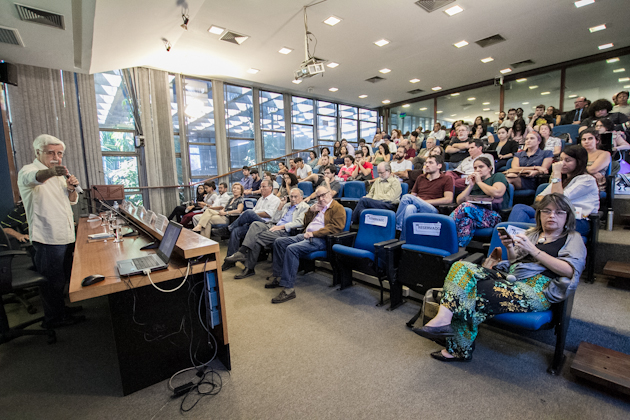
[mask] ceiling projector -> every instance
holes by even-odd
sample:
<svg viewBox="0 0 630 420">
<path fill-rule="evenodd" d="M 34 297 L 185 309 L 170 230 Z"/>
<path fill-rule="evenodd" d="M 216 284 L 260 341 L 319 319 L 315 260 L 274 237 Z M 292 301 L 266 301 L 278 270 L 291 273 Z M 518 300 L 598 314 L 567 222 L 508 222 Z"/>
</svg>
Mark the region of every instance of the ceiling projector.
<svg viewBox="0 0 630 420">
<path fill-rule="evenodd" d="M 308 78 L 313 76 L 317 74 L 324 73 L 325 69 L 324 66 L 324 62 L 319 61 L 314 58 L 312 58 L 303 62 L 298 70 L 295 71 L 294 75 L 296 80 Z"/>
</svg>

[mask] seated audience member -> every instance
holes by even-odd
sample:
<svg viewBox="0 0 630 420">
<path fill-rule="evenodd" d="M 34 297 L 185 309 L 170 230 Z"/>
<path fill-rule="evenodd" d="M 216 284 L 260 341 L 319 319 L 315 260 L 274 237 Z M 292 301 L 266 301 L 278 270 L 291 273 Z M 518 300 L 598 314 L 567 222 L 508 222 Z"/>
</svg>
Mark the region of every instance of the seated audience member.
<svg viewBox="0 0 630 420">
<path fill-rule="evenodd" d="M 288 172 L 294 174 L 295 176 L 297 169 L 297 167 L 294 159 L 289 159 L 289 168 Z"/>
<path fill-rule="evenodd" d="M 261 192 L 261 185 L 262 179 L 260 178 L 258 169 L 255 168 L 250 171 L 252 181 L 250 189 L 245 189 L 245 197 L 256 198 L 260 196 Z"/>
<path fill-rule="evenodd" d="M 472 133 L 473 131 L 472 139 L 479 139 L 485 142 L 486 144 L 488 141 L 488 137 L 486 127 L 484 124 L 478 124 L 473 127 Z"/>
<path fill-rule="evenodd" d="M 599 132 L 594 128 L 588 128 L 580 133 L 579 138 L 580 143 L 586 150 L 588 154 L 587 172 L 593 176 L 594 176 L 598 184 L 600 191 L 606 191 L 606 177 L 610 163 L 611 165 L 611 155 L 609 152 L 599 149 L 600 141 Z"/>
<path fill-rule="evenodd" d="M 228 203 L 230 199 L 230 195 L 228 193 L 228 188 L 227 183 L 223 182 L 219 184 L 218 193 L 216 197 L 212 203 L 205 207 L 202 213 L 194 215 L 192 219 L 193 226 L 197 226 L 203 214 L 209 213 L 213 213 L 212 210 L 217 211 L 223 210 Z"/>
<path fill-rule="evenodd" d="M 437 213 L 438 211 L 434 206 L 453 203 L 453 183 L 452 178 L 442 175 L 443 158 L 440 156 L 428 156 L 424 164 L 423 175 L 418 176 L 410 193 L 403 195 L 396 213 L 396 230 L 403 231 L 399 240 L 405 241 L 404 221 L 411 215 L 417 213 Z"/>
<path fill-rule="evenodd" d="M 436 138 L 434 137 L 429 136 L 426 140 L 425 145 L 426 147 L 419 150 L 417 154 L 417 156 L 422 157 L 426 157 L 431 149 L 436 146 Z"/>
<path fill-rule="evenodd" d="M 404 146 L 399 146 L 393 160 L 390 164 L 392 173 L 393 176 L 397 177 L 399 181 L 401 181 L 408 178 L 408 171 L 413 170 L 413 165 L 411 161 L 405 159 L 406 150 Z"/>
<path fill-rule="evenodd" d="M 382 162 L 389 162 L 391 159 L 391 154 L 389 153 L 389 149 L 387 145 L 384 143 L 380 143 L 382 144 L 379 144 L 378 148 L 374 155 L 372 163 L 375 165 L 377 165 Z"/>
<path fill-rule="evenodd" d="M 524 189 L 535 189 L 537 186 L 537 181 L 535 177 L 539 175 L 548 174 L 553 160 L 553 152 L 544 149 L 543 140 L 538 132 L 532 131 L 526 137 L 525 150 L 516 153 L 512 161 L 512 166 L 506 172 L 507 179 L 517 190 Z"/>
<path fill-rule="evenodd" d="M 497 155 L 497 160 L 494 167 L 498 169 L 505 167 L 509 159 L 513 157 L 518 150 L 519 144 L 509 137 L 509 129 L 505 127 L 500 127 L 496 133 L 496 140 L 492 134 L 488 135 L 491 140 L 487 151 L 496 151 Z"/>
<path fill-rule="evenodd" d="M 371 148 L 365 145 L 362 145 L 360 148 L 361 153 L 362 151 L 363 156 L 366 160 L 368 162 L 372 163 L 374 154 L 371 149 Z"/>
<path fill-rule="evenodd" d="M 352 224 L 359 223 L 360 214 L 365 209 L 371 208 L 384 209 L 395 211 L 402 192 L 402 188 L 400 183 L 392 173 L 390 164 L 384 162 L 377 165 L 377 171 L 379 176 L 374 182 L 369 192 L 358 201 L 357 205 L 352 214 Z"/>
<path fill-rule="evenodd" d="M 345 161 L 345 158 L 349 156 L 351 157 L 346 146 L 341 146 L 339 150 L 339 156 L 334 160 L 334 164 L 337 165 L 343 165 Z"/>
<path fill-rule="evenodd" d="M 340 182 L 335 179 L 336 175 L 336 168 L 333 164 L 323 168 L 323 175 L 322 182 L 318 185 L 324 186 L 330 190 L 333 198 L 337 197 L 341 188 Z M 304 199 L 310 205 L 317 204 L 317 199 L 316 192 L 317 188 L 315 188 L 315 191 L 308 197 Z"/>
<path fill-rule="evenodd" d="M 277 195 L 279 191 L 279 186 L 278 182 L 273 179 L 273 176 L 271 172 L 267 171 L 264 174 L 264 178 L 262 178 L 271 182 L 273 186 L 273 189 L 272 194 Z"/>
<path fill-rule="evenodd" d="M 373 166 L 367 159 L 364 155 L 362 151 L 357 151 L 355 154 L 355 168 L 352 174 L 347 180 L 365 181 L 373 180 Z"/>
<path fill-rule="evenodd" d="M 215 205 L 214 203 L 219 196 L 215 193 L 216 185 L 214 181 L 204 181 L 204 187 L 205 195 L 202 201 L 197 202 L 194 208 L 183 215 L 180 222 L 183 226 L 187 228 L 192 227 L 192 220 L 194 216 L 203 212 L 206 207 L 211 207 Z"/>
<path fill-rule="evenodd" d="M 346 139 L 342 139 L 341 142 L 341 146 L 345 146 L 347 150 L 348 155 L 354 156 L 355 152 L 354 146 L 349 143 Z"/>
<path fill-rule="evenodd" d="M 315 150 L 311 150 L 310 152 L 309 150 L 309 159 L 306 165 L 311 167 L 314 171 L 318 163 L 318 158 L 317 154 Z"/>
<path fill-rule="evenodd" d="M 11 244 L 11 248 L 18 249 L 20 244 L 28 243 L 30 240 L 28 232 L 29 228 L 26 216 L 26 212 L 22 201 L 19 201 L 15 207 L 5 217 L 0 223 L 1 226 L 7 235 Z"/>
<path fill-rule="evenodd" d="M 303 179 L 299 182 L 310 182 L 312 183 L 314 188 L 316 188 L 323 180 L 323 174 L 324 170 L 328 165 L 329 167 L 329 160 L 327 155 L 322 158 L 322 162 L 326 164 L 325 165 L 320 167 L 318 173 L 314 173 Z"/>
<path fill-rule="evenodd" d="M 587 105 L 587 101 L 585 97 L 579 97 L 574 99 L 574 103 L 575 109 L 564 114 L 561 120 L 561 125 L 565 125 L 574 124 L 579 125 L 583 120 L 587 118 L 587 111 L 586 109 Z"/>
<path fill-rule="evenodd" d="M 344 164 L 340 169 L 338 173 L 338 177 L 342 179 L 344 181 L 348 181 L 348 178 L 352 176 L 353 173 L 356 166 L 354 157 L 347 155 L 344 160 Z"/>
<path fill-rule="evenodd" d="M 416 155 L 416 150 L 415 150 L 407 139 L 402 139 L 399 144 L 399 147 L 403 147 L 405 152 L 404 159 L 407 160 L 411 161 Z"/>
<path fill-rule="evenodd" d="M 265 288 L 271 288 L 284 287 L 280 294 L 272 299 L 272 303 L 282 303 L 295 298 L 296 294 L 294 288 L 300 258 L 312 252 L 325 250 L 327 245 L 326 236 L 342 232 L 346 222 L 346 213 L 344 207 L 332 198 L 330 191 L 323 186 L 319 186 L 316 191 L 318 203 L 310 207 L 304 217 L 305 233 L 291 237 L 282 237 L 275 240 L 273 244 L 273 273 Z"/>
<path fill-rule="evenodd" d="M 379 145 L 383 143 L 382 136 L 382 134 L 380 133 L 376 133 L 374 137 L 372 143 L 372 149 L 375 153 Z"/>
<path fill-rule="evenodd" d="M 460 162 L 460 163 L 454 170 L 446 172 L 446 175 L 452 178 L 457 193 L 461 192 L 466 186 L 466 182 L 467 176 L 474 173 L 474 163 L 479 157 L 484 157 L 490 161 L 492 169 L 494 170 L 494 158 L 491 154 L 483 153 L 483 140 L 472 140 L 467 143 L 469 156 Z"/>
<path fill-rule="evenodd" d="M 520 107 L 516 109 L 516 119 L 524 119 L 524 112 L 523 108 Z"/>
<path fill-rule="evenodd" d="M 319 167 L 326 166 L 331 163 L 333 163 L 329 160 L 330 158 L 330 151 L 328 147 L 322 147 L 320 151 L 321 155 L 318 161 L 316 166 L 319 168 Z M 326 163 L 324 164 L 323 160 L 321 159 L 326 159 Z M 314 168 L 314 170 L 318 170 L 316 169 Z"/>
<path fill-rule="evenodd" d="M 243 188 L 241 184 L 237 182 L 232 185 L 232 189 L 233 197 L 230 198 L 225 206 L 221 210 L 213 209 L 209 210 L 200 215 L 196 225 L 193 229 L 193 231 L 198 232 L 203 236 L 207 238 L 211 238 L 211 230 L 213 225 L 221 225 L 229 223 L 229 216 L 239 215 L 243 212 L 244 206 L 243 202 L 244 198 L 243 193 Z M 225 185 L 227 188 L 227 184 L 223 183 L 220 185 Z"/>
<path fill-rule="evenodd" d="M 430 132 L 429 137 L 433 137 L 434 138 L 438 141 L 443 141 L 446 135 L 446 134 L 445 130 L 442 130 L 441 125 L 440 123 L 436 122 L 432 131 Z"/>
<path fill-rule="evenodd" d="M 492 228 L 502 221 L 498 212 L 508 204 L 509 197 L 508 182 L 502 173 L 493 173 L 492 164 L 488 158 L 482 156 L 477 158 L 474 163 L 474 172 L 467 177 L 467 185 L 463 192 L 457 196 L 456 202 L 459 206 L 451 213 L 456 225 L 459 247 L 466 247 L 472 239 L 477 228 Z"/>
<path fill-rule="evenodd" d="M 541 125 L 546 124 L 552 128 L 555 123 L 555 119 L 551 116 L 546 113 L 545 105 L 541 104 L 536 107 L 535 111 L 528 124 L 531 129 L 535 129 L 536 127 L 540 127 Z"/>
<path fill-rule="evenodd" d="M 297 168 L 296 172 L 296 176 L 299 182 L 301 182 L 306 178 L 312 175 L 312 167 L 304 163 L 303 159 L 299 157 L 298 157 L 294 159 Z"/>
<path fill-rule="evenodd" d="M 418 131 L 414 131 L 412 132 L 411 132 L 408 139 L 409 145 L 410 148 L 414 149 L 414 150 L 417 156 L 417 152 L 421 149 L 422 140 L 419 140 L 419 133 Z"/>
<path fill-rule="evenodd" d="M 403 136 L 401 131 L 397 129 L 392 129 L 391 140 L 397 147 L 399 143 L 403 138 Z"/>
<path fill-rule="evenodd" d="M 476 127 L 478 125 L 482 125 L 484 124 L 482 116 L 477 116 L 475 119 L 473 124 L 471 125 L 474 127 Z"/>
<path fill-rule="evenodd" d="M 538 131 L 542 139 L 542 144 L 544 144 L 544 150 L 549 151 L 553 153 L 554 158 L 559 156 L 562 150 L 562 139 L 552 136 L 552 127 L 548 124 L 545 123 L 538 126 Z"/>
<path fill-rule="evenodd" d="M 520 145 L 524 145 L 525 141 L 525 137 L 527 129 L 527 127 L 523 119 L 519 119 L 515 120 L 510 131 L 511 131 L 511 138 L 515 141 Z"/>
<path fill-rule="evenodd" d="M 283 180 L 281 186 L 276 196 L 279 198 L 283 198 L 288 196 L 291 189 L 297 188 L 298 181 L 295 175 L 291 173 L 284 173 Z"/>
<path fill-rule="evenodd" d="M 373 155 L 373 151 L 372 150 L 367 144 L 365 139 L 361 138 L 358 143 L 358 150 L 364 151 L 363 150 L 364 147 L 367 148 L 367 154 L 363 156 L 368 156 L 368 157 Z"/>
<path fill-rule="evenodd" d="M 512 108 L 510 108 L 507 114 L 507 118 L 498 126 L 501 127 L 512 128 L 513 125 L 516 119 L 516 109 Z"/>
<path fill-rule="evenodd" d="M 278 169 L 278 174 L 281 175 L 289 172 L 289 170 L 285 163 L 283 161 L 279 161 L 278 163 L 279 171 Z"/>
<path fill-rule="evenodd" d="M 450 130 L 449 135 L 450 139 L 452 139 L 456 137 L 457 135 L 457 128 L 464 123 L 463 122 L 462 120 L 458 120 L 454 122 Z"/>
<path fill-rule="evenodd" d="M 391 140 L 389 135 L 385 134 L 383 137 L 383 143 L 385 146 L 386 150 L 389 150 L 390 154 L 395 154 L 396 152 L 397 147 L 395 143 Z"/>
<path fill-rule="evenodd" d="M 402 181 L 408 185 L 409 192 L 413 187 L 419 175 L 423 175 L 423 169 L 426 158 L 417 156 L 412 160 L 413 169 L 407 172 L 407 178 Z"/>
<path fill-rule="evenodd" d="M 555 107 L 551 106 L 548 106 L 546 110 L 546 115 L 552 118 L 553 120 L 554 126 L 556 125 L 560 125 L 561 116 L 559 112 Z"/>
<path fill-rule="evenodd" d="M 263 247 L 270 245 L 278 238 L 289 236 L 290 229 L 303 228 L 304 216 L 309 207 L 307 203 L 303 201 L 303 192 L 298 188 L 293 188 L 289 195 L 290 202 L 286 203 L 286 198 L 282 199 L 273 219 L 267 223 L 256 221 L 251 224 L 244 239 L 242 244 L 237 252 L 225 258 L 225 261 L 230 263 L 243 262 L 245 267 L 241 274 L 233 276 L 236 279 L 241 279 L 255 275 L 254 268 L 258 260 L 259 253 Z"/>
<path fill-rule="evenodd" d="M 606 118 L 601 118 L 595 123 L 595 128 L 600 135 L 607 132 L 612 132 L 613 152 L 621 151 L 630 149 L 630 144 L 626 140 L 626 134 L 623 132 L 614 130 L 614 124 L 610 119 Z"/>
<path fill-rule="evenodd" d="M 563 194 L 576 209 L 576 229 L 580 234 L 585 235 L 589 232 L 590 228 L 588 217 L 591 213 L 596 213 L 600 207 L 599 190 L 595 178 L 587 172 L 588 153 L 581 145 L 568 146 L 561 154 L 559 161 L 552 164 L 551 182 L 536 198 L 535 203 L 539 203 L 545 196 L 554 193 Z M 535 208 L 522 204 L 515 204 L 508 220 L 515 222 L 535 223 Z"/>
<path fill-rule="evenodd" d="M 506 113 L 504 111 L 500 111 L 498 120 L 492 124 L 495 134 L 504 121 L 506 117 Z M 489 136 L 490 143 L 492 143 L 492 138 L 491 140 Z"/>
<path fill-rule="evenodd" d="M 423 327 L 412 330 L 417 334 L 434 341 L 446 339 L 446 348 L 432 353 L 432 357 L 441 361 L 471 361 L 479 324 L 495 315 L 511 312 L 534 312 L 548 310 L 552 303 L 561 302 L 571 295 L 576 288 L 585 265 L 586 249 L 581 237 L 575 230 L 575 220 L 571 205 L 562 194 L 549 194 L 541 200 L 536 217 L 536 226 L 513 237 L 501 236 L 502 245 L 507 249 L 507 259 L 492 267 L 502 272 L 509 272 L 516 280 L 507 280 L 495 270 L 487 269 L 473 263 L 460 261 L 453 264 L 445 280 L 444 291 L 437 315 Z"/>
<path fill-rule="evenodd" d="M 243 166 L 242 171 L 243 176 L 239 182 L 243 187 L 245 191 L 250 190 L 251 190 L 253 180 L 251 175 L 250 177 L 250 168 L 247 166 Z"/>
<path fill-rule="evenodd" d="M 337 140 L 334 144 L 333 147 L 333 154 L 334 158 L 338 158 L 340 155 L 341 142 Z"/>
<path fill-rule="evenodd" d="M 183 216 L 191 211 L 196 210 L 201 210 L 201 206 L 197 203 L 203 203 L 206 193 L 204 184 L 199 184 L 196 189 L 196 197 L 194 201 L 187 204 L 180 205 L 175 207 L 167 219 L 172 221 L 174 217 L 176 222 L 180 223 Z"/>
<path fill-rule="evenodd" d="M 464 124 L 460 124 L 456 129 L 457 137 L 451 139 L 449 144 L 444 151 L 448 154 L 448 161 L 454 163 L 458 163 L 462 161 L 469 156 L 468 150 L 469 136 L 469 129 L 468 125 Z"/>
<path fill-rule="evenodd" d="M 227 255 L 232 255 L 237 251 L 241 241 L 245 236 L 250 225 L 255 221 L 266 223 L 272 219 L 278 209 L 280 202 L 279 198 L 271 194 L 272 190 L 272 185 L 266 181 L 262 181 L 261 186 L 262 196 L 258 200 L 254 209 L 244 211 L 233 223 L 228 226 L 230 233 L 230 239 L 228 245 Z M 221 270 L 226 270 L 233 267 L 234 263 L 225 262 Z"/>
<path fill-rule="evenodd" d="M 628 117 L 624 114 L 617 112 L 611 112 L 613 107 L 609 101 L 605 99 L 600 99 L 593 102 L 588 109 L 589 117 L 583 120 L 580 125 L 579 131 L 581 132 L 589 128 L 593 128 L 598 120 L 602 118 L 608 118 L 614 125 L 614 129 L 620 131 L 625 131 L 627 126 L 623 124 L 628 122 Z"/>
<path fill-rule="evenodd" d="M 624 114 L 630 118 L 630 106 L 628 105 L 628 101 L 629 95 L 628 91 L 620 91 L 615 97 L 615 106 L 613 106 L 612 111 L 613 113 L 618 112 Z"/>
</svg>

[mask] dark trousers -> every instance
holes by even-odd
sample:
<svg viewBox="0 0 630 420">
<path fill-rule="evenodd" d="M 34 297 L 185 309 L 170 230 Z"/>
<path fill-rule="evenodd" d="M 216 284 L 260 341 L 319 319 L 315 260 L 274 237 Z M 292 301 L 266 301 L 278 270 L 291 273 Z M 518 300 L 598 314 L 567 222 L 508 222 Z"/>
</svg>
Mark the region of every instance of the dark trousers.
<svg viewBox="0 0 630 420">
<path fill-rule="evenodd" d="M 40 293 L 44 308 L 45 321 L 49 321 L 63 317 L 64 313 L 64 297 L 65 285 L 70 279 L 73 259 L 74 243 L 65 245 L 49 245 L 36 242 L 32 242 L 35 249 L 35 266 L 37 270 L 41 275 L 45 276 L 48 281 L 46 285 L 40 287 Z"/>
<path fill-rule="evenodd" d="M 266 221 L 260 217 L 252 210 L 246 210 L 227 228 L 231 232 L 228 246 L 227 255 L 229 256 L 237 252 L 240 246 L 241 242 L 245 237 L 250 226 L 250 224 L 256 221 L 266 223 Z"/>
<path fill-rule="evenodd" d="M 376 200 L 366 197 L 362 197 L 359 201 L 357 205 L 352 214 L 351 224 L 355 224 L 359 223 L 360 215 L 363 210 L 372 208 L 379 209 L 385 209 L 389 210 L 396 211 L 397 205 L 392 203 L 388 201 L 384 201 Z"/>
</svg>

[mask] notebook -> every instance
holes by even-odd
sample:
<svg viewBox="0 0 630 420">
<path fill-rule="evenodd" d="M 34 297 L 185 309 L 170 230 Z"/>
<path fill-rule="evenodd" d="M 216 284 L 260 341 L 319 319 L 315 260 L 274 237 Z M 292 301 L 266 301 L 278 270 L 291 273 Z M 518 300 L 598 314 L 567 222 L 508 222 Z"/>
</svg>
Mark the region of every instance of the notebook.
<svg viewBox="0 0 630 420">
<path fill-rule="evenodd" d="M 182 225 L 171 221 L 170 220 L 158 249 L 156 253 L 148 256 L 125 260 L 118 261 L 116 264 L 120 276 L 124 276 L 140 274 L 145 270 L 155 271 L 167 268 L 173 251 L 182 229 Z"/>
</svg>

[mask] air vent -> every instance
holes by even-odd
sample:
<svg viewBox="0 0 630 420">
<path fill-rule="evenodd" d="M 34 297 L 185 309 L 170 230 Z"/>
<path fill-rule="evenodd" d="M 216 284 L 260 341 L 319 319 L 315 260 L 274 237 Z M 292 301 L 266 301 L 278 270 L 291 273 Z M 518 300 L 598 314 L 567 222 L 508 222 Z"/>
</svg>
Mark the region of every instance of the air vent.
<svg viewBox="0 0 630 420">
<path fill-rule="evenodd" d="M 416 89 L 406 92 L 412 95 L 416 95 L 421 93 L 425 91 L 421 89 Z"/>
<path fill-rule="evenodd" d="M 535 64 L 535 62 L 534 61 L 529 59 L 530 60 L 525 60 L 520 62 L 514 63 L 513 62 L 510 66 L 513 68 L 518 68 L 527 66 Z"/>
<path fill-rule="evenodd" d="M 430 13 L 439 9 L 455 1 L 456 0 L 419 0 L 414 3 L 426 11 Z"/>
<path fill-rule="evenodd" d="M 46 25 L 65 30 L 64 16 L 58 14 L 37 9 L 19 4 L 15 3 L 20 19 L 24 21 Z"/>
<path fill-rule="evenodd" d="M 506 40 L 505 38 L 498 34 L 479 40 L 475 42 L 476 44 L 483 48 L 502 42 Z"/>
<path fill-rule="evenodd" d="M 24 44 L 17 30 L 12 28 L 2 27 L 0 25 L 0 43 L 3 43 L 12 45 L 16 45 L 24 47 Z"/>
<path fill-rule="evenodd" d="M 386 79 L 382 77 L 378 76 L 375 76 L 373 77 L 365 80 L 371 83 L 376 83 Z"/>
<path fill-rule="evenodd" d="M 249 36 L 238 33 L 228 30 L 227 32 L 220 37 L 220 40 L 238 45 L 240 45 L 244 42 L 249 38 Z"/>
</svg>

